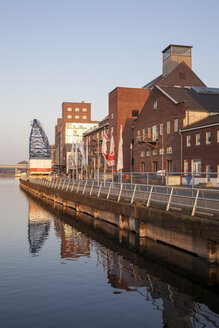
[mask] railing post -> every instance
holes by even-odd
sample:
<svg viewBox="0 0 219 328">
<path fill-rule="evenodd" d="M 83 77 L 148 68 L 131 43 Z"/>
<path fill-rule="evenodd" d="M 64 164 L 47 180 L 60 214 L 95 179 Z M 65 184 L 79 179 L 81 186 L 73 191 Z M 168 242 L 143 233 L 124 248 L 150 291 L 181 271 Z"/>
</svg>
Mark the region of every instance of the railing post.
<svg viewBox="0 0 219 328">
<path fill-rule="evenodd" d="M 166 209 L 166 211 L 169 211 L 170 206 L 173 192 L 173 186 L 171 189 L 170 195 Z"/>
<path fill-rule="evenodd" d="M 58 188 L 59 190 L 61 186 L 61 180 L 60 178 L 60 182 Z"/>
<path fill-rule="evenodd" d="M 132 196 L 131 201 L 131 205 L 134 201 L 134 200 L 136 189 L 137 186 L 135 185 Z"/>
<path fill-rule="evenodd" d="M 85 191 L 87 183 L 88 180 L 86 180 L 83 190 L 83 195 L 85 192 Z"/>
<path fill-rule="evenodd" d="M 110 183 L 109 190 L 108 189 L 107 199 L 109 199 L 111 187 L 112 185 L 112 183 Z"/>
<path fill-rule="evenodd" d="M 199 188 L 197 191 L 195 200 L 192 212 L 191 216 L 194 216 L 195 214 L 195 212 L 197 204 L 199 193 Z"/>
<path fill-rule="evenodd" d="M 91 187 L 89 195 L 92 195 L 93 188 L 94 182 L 93 180 Z"/>
<path fill-rule="evenodd" d="M 102 186 L 102 182 L 101 182 L 98 193 L 97 197 L 101 196 L 100 195 L 101 188 Z"/>
<path fill-rule="evenodd" d="M 79 180 L 77 188 L 77 191 L 76 191 L 78 194 L 80 184 L 80 180 Z"/>
<path fill-rule="evenodd" d="M 71 192 L 72 192 L 74 188 L 75 180 L 73 180 L 72 189 L 71 187 Z"/>
<path fill-rule="evenodd" d="M 119 195 L 117 200 L 119 203 L 120 200 L 123 187 L 123 184 L 121 184 Z"/>
<path fill-rule="evenodd" d="M 153 186 L 151 186 L 151 187 L 148 199 L 146 206 L 147 207 L 149 207 L 152 194 Z"/>
<path fill-rule="evenodd" d="M 62 190 L 64 190 L 65 180 L 63 182 Z"/>
<path fill-rule="evenodd" d="M 69 180 L 66 188 L 66 192 L 68 190 L 70 182 L 70 178 Z"/>
</svg>

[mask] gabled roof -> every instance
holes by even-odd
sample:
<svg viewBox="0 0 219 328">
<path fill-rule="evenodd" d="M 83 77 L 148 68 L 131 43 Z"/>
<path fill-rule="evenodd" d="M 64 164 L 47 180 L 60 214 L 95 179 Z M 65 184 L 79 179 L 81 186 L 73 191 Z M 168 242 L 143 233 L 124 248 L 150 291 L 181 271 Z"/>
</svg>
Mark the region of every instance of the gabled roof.
<svg viewBox="0 0 219 328">
<path fill-rule="evenodd" d="M 190 72 L 191 76 L 193 76 L 193 79 L 196 78 L 196 85 L 202 86 L 206 86 L 205 85 L 200 79 L 193 71 L 185 62 L 181 62 L 178 66 L 176 66 L 174 70 L 168 74 L 164 75 L 160 75 L 142 87 L 144 89 L 151 89 L 155 86 L 157 85 L 162 86 L 160 85 L 170 86 L 168 81 L 170 76 L 172 75 L 174 76 L 177 71 L 181 72 L 181 68 L 184 72 Z M 175 84 L 182 84 L 179 80 L 177 80 L 176 79 Z M 173 86 L 173 81 L 171 81 L 171 86 Z M 187 85 L 192 85 L 189 81 Z M 185 82 L 187 80 L 183 80 L 181 81 Z"/>
<path fill-rule="evenodd" d="M 212 88 L 205 88 L 206 92 L 197 92 L 196 87 L 187 88 L 167 87 L 158 87 L 158 89 L 170 98 L 172 98 L 176 103 L 180 103 L 186 101 L 188 109 L 195 110 L 207 111 L 212 112 L 219 113 L 219 92 L 217 93 L 209 93 L 208 90 Z"/>
<path fill-rule="evenodd" d="M 195 130 L 201 128 L 203 128 L 209 126 L 214 126 L 218 125 L 219 127 L 219 114 L 215 115 L 211 115 L 204 119 L 190 125 L 189 125 L 182 129 L 182 133 L 183 132 L 190 130 Z"/>
</svg>

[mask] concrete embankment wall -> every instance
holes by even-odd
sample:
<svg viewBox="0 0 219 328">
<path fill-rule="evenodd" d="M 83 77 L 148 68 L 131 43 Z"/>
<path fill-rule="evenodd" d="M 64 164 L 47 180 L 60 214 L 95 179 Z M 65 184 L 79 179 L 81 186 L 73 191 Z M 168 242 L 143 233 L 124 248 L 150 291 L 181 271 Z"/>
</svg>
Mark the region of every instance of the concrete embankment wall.
<svg viewBox="0 0 219 328">
<path fill-rule="evenodd" d="M 82 212 L 90 215 L 96 218 L 118 226 L 119 228 L 135 232 L 142 238 L 142 242 L 147 242 L 147 237 L 157 241 L 162 242 L 167 244 L 195 254 L 205 259 L 211 263 L 219 263 L 219 225 L 217 221 L 212 219 L 199 218 L 172 212 L 167 212 L 158 209 L 146 207 L 142 205 L 131 204 L 104 199 L 69 191 L 59 190 L 54 188 L 42 186 L 26 180 L 20 179 L 20 186 L 39 198 L 52 200 L 55 203 L 59 203 L 66 207 L 74 208 L 78 212 Z"/>
</svg>

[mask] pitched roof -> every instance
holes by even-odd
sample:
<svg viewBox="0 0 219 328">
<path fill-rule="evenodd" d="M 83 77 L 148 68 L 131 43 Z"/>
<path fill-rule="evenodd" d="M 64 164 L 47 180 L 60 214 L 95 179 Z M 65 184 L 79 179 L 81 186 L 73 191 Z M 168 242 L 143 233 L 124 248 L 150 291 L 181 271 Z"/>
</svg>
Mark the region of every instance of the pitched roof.
<svg viewBox="0 0 219 328">
<path fill-rule="evenodd" d="M 179 72 L 182 70 L 188 72 L 190 72 L 191 75 L 192 73 L 193 79 L 195 76 L 196 80 L 196 85 L 206 86 L 188 65 L 183 61 L 178 65 L 168 74 L 164 75 L 162 74 L 157 77 L 142 87 L 144 89 L 152 89 L 154 86 L 159 85 L 164 85 L 168 86 L 170 76 L 175 74 L 178 70 Z M 181 84 L 179 80 L 177 80 L 176 79 L 175 84 Z M 186 85 L 191 85 L 191 83 L 187 81 L 188 84 Z M 173 86 L 173 84 L 171 81 L 171 85 Z M 168 81 L 165 81 L 166 80 Z"/>
<path fill-rule="evenodd" d="M 218 89 L 218 93 L 212 93 L 207 91 L 212 89 L 210 88 L 205 88 L 205 92 L 197 92 L 198 88 L 194 87 L 189 88 L 167 87 L 158 87 L 159 90 L 175 101 L 173 102 L 180 103 L 186 101 L 188 109 L 206 111 L 219 113 L 219 91 Z"/>
<path fill-rule="evenodd" d="M 204 119 L 190 125 L 189 125 L 182 129 L 182 132 L 189 130 L 197 129 L 200 128 L 204 128 L 206 126 L 210 126 L 219 125 L 219 114 L 215 114 L 217 115 L 211 115 Z"/>
</svg>

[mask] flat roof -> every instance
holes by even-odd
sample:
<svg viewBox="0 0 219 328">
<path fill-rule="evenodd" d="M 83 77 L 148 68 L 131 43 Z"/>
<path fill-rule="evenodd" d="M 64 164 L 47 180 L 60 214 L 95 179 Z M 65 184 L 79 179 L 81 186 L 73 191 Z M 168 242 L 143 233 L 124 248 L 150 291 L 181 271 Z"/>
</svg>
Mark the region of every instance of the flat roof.
<svg viewBox="0 0 219 328">
<path fill-rule="evenodd" d="M 173 46 L 176 47 L 182 47 L 189 48 L 193 48 L 193 46 L 183 45 L 171 44 L 165 48 L 162 52 L 162 53 L 166 52 L 169 48 Z"/>
</svg>

